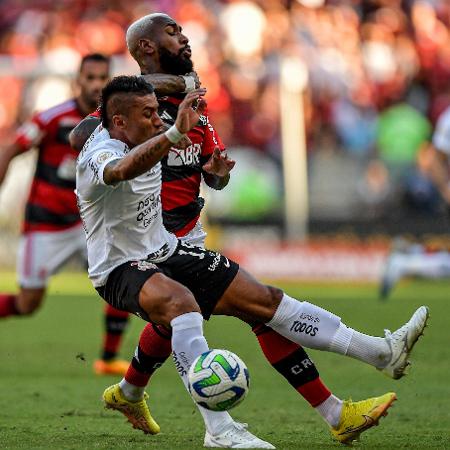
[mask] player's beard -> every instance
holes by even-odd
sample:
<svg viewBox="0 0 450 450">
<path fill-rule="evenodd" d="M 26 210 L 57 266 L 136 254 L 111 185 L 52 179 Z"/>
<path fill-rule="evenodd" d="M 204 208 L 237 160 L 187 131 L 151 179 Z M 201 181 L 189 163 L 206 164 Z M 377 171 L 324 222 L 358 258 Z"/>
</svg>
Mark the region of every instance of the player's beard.
<svg viewBox="0 0 450 450">
<path fill-rule="evenodd" d="M 193 64 L 191 59 L 183 54 L 184 48 L 179 51 L 178 54 L 173 53 L 163 47 L 159 47 L 159 59 L 161 70 L 165 73 L 176 75 L 183 75 L 193 71 Z"/>
</svg>

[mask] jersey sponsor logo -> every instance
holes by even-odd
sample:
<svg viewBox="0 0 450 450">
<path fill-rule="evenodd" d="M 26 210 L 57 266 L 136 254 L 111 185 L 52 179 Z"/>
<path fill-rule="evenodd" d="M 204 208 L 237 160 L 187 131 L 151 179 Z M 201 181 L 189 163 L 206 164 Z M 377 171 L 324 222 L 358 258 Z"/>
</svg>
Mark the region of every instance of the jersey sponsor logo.
<svg viewBox="0 0 450 450">
<path fill-rule="evenodd" d="M 292 325 L 291 326 L 290 331 L 293 331 L 299 333 L 303 333 L 311 336 L 312 337 L 316 336 L 316 335 L 319 330 L 319 328 L 305 322 L 298 321 L 294 321 Z"/>
<path fill-rule="evenodd" d="M 309 314 L 303 313 L 302 312 L 298 318 L 301 320 L 306 320 L 315 323 L 319 323 L 320 321 L 319 317 Z"/>
<path fill-rule="evenodd" d="M 159 268 L 154 264 L 150 262 L 146 261 L 135 261 L 131 263 L 130 266 L 135 267 L 139 270 L 141 271 L 154 270 Z"/>
<path fill-rule="evenodd" d="M 173 358 L 175 366 L 180 376 L 184 376 L 187 375 L 187 372 L 185 368 L 181 362 L 180 361 L 178 355 L 175 351 L 172 351 Z"/>
<path fill-rule="evenodd" d="M 161 202 L 159 194 L 152 194 L 139 202 L 137 210 L 138 214 L 136 218 L 137 222 L 141 223 L 145 228 L 149 226 L 154 220 L 158 218 L 160 209 L 159 207 Z"/>
<path fill-rule="evenodd" d="M 167 159 L 167 166 L 191 166 L 200 164 L 201 146 L 198 142 L 189 146 L 185 149 L 179 149 L 172 147 L 169 152 Z"/>
<path fill-rule="evenodd" d="M 221 256 L 219 253 L 215 253 L 215 256 L 212 263 L 208 266 L 208 270 L 211 271 L 215 271 L 219 265 L 220 264 Z"/>
</svg>

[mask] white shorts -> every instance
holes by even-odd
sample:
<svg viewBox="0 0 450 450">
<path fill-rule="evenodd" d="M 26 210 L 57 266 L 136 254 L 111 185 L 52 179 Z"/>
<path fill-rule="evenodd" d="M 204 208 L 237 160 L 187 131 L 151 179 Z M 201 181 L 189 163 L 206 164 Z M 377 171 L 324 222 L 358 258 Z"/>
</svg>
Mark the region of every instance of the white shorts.
<svg viewBox="0 0 450 450">
<path fill-rule="evenodd" d="M 204 248 L 205 244 L 205 239 L 207 234 L 202 227 L 200 220 L 199 220 L 191 231 L 184 236 L 179 238 L 182 242 L 194 246 Z"/>
<path fill-rule="evenodd" d="M 85 260 L 87 259 L 86 239 L 84 231 L 81 225 L 66 230 L 53 232 L 31 232 L 26 234 L 21 237 L 19 244 L 17 266 L 17 270 L 20 286 L 24 288 L 42 288 L 47 286 L 49 277 L 59 271 L 66 262 L 74 255 L 78 255 Z"/>
</svg>

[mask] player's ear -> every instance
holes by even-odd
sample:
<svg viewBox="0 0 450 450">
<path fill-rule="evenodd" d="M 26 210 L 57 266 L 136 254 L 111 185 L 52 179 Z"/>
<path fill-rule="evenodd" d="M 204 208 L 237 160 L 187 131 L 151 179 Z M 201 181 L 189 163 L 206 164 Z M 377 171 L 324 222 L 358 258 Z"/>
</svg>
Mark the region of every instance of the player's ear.
<svg viewBox="0 0 450 450">
<path fill-rule="evenodd" d="M 123 129 L 126 125 L 126 118 L 121 114 L 114 114 L 112 117 L 112 122 L 115 128 Z"/>
<path fill-rule="evenodd" d="M 152 41 L 149 39 L 140 39 L 138 43 L 138 47 L 140 51 L 144 54 L 146 54 L 153 55 L 157 50 L 156 44 Z"/>
</svg>

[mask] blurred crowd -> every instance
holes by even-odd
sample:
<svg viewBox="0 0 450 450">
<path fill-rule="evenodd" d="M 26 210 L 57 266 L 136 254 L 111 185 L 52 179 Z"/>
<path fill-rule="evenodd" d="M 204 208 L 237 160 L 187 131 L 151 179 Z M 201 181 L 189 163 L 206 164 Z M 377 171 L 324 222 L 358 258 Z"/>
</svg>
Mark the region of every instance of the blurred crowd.
<svg viewBox="0 0 450 450">
<path fill-rule="evenodd" d="M 133 20 L 151 12 L 164 11 L 178 20 L 191 42 L 195 67 L 208 91 L 209 110 L 218 130 L 226 144 L 252 147 L 276 160 L 280 159 L 279 67 L 282 57 L 297 57 L 304 63 L 308 78 L 304 101 L 307 147 L 311 158 L 318 152 L 337 154 L 361 160 L 361 171 L 357 191 L 375 214 L 396 188 L 395 182 L 400 179 L 414 202 L 416 193 L 427 208 L 431 205 L 425 197 L 435 198 L 436 194 L 423 175 L 426 171 L 426 145 L 438 116 L 450 103 L 450 2 L 443 0 L 267 0 L 252 1 L 230 0 L 113 0 L 106 2 L 90 0 L 33 0 L 3 0 L 0 5 L 0 136 L 4 136 L 35 109 L 40 109 L 68 94 L 67 76 L 73 75 L 81 56 L 89 52 L 101 52 L 113 56 L 115 73 L 137 72 L 137 67 L 126 53 L 125 30 Z"/>
</svg>

